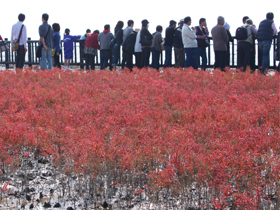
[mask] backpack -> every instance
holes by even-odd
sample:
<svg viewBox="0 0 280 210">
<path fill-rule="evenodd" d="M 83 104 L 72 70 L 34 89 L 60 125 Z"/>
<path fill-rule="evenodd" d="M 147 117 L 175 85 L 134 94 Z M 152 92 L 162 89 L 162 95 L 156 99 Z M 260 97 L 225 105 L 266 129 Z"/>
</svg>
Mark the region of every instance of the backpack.
<svg viewBox="0 0 280 210">
<path fill-rule="evenodd" d="M 247 29 L 248 25 L 247 27 L 240 26 L 242 27 L 238 27 L 236 31 L 236 39 L 239 40 L 246 40 L 248 38 L 248 34 Z"/>
</svg>

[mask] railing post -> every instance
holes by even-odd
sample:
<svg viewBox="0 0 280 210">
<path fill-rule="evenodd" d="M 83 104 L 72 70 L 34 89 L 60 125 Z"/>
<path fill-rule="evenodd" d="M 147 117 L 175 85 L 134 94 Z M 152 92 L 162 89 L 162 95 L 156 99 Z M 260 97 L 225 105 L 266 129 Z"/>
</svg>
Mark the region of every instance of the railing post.
<svg viewBox="0 0 280 210">
<path fill-rule="evenodd" d="M 28 64 L 30 68 L 32 65 L 31 54 L 32 54 L 31 39 L 29 36 L 27 43 L 28 49 Z"/>
<path fill-rule="evenodd" d="M 9 44 L 9 50 L 6 50 L 5 53 L 5 59 L 6 69 L 9 69 L 9 64 L 10 58 L 9 53 L 10 55 L 10 50 L 13 50 L 11 48 L 11 44 Z M 6 37 L 5 39 L 6 43 L 8 40 Z"/>
<path fill-rule="evenodd" d="M 234 43 L 235 39 L 233 37 L 232 46 L 232 67 L 234 67 L 234 57 L 235 59 L 234 52 Z M 238 42 L 237 43 L 238 45 Z"/>
</svg>

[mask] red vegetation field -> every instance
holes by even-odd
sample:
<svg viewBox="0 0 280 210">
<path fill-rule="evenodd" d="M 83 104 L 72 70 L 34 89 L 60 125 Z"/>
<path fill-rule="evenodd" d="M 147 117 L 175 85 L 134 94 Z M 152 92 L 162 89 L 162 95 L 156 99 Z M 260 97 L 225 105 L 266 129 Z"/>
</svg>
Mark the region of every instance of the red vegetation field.
<svg viewBox="0 0 280 210">
<path fill-rule="evenodd" d="M 101 71 L 88 74 L 77 72 L 63 72 L 56 69 L 52 71 L 14 73 L 10 71 L 0 72 L 0 161 L 2 166 L 17 167 L 20 158 L 30 152 L 36 152 L 52 158 L 55 166 L 66 173 L 73 172 L 90 176 L 93 180 L 101 173 L 111 174 L 109 183 L 127 184 L 122 179 L 123 175 L 138 176 L 151 192 L 156 192 L 164 188 L 171 190 L 173 196 L 179 195 L 194 184 L 202 189 L 207 189 L 212 203 L 217 209 L 223 209 L 228 206 L 229 201 L 238 209 L 257 209 L 263 199 L 267 198 L 268 204 L 272 199 L 280 209 L 280 104 L 279 73 L 273 76 L 262 76 L 257 74 L 213 71 L 213 73 L 189 70 L 183 71 L 177 68 L 173 71 L 167 70 L 163 73 L 152 70 L 114 72 Z M 199 203 L 201 207 L 207 208 L 206 203 Z"/>
</svg>

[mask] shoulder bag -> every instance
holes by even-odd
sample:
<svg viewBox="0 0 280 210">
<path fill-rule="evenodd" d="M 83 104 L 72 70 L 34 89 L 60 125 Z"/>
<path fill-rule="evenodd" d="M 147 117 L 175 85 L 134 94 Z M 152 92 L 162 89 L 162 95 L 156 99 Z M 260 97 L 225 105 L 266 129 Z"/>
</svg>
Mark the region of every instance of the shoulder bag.
<svg viewBox="0 0 280 210">
<path fill-rule="evenodd" d="M 14 39 L 12 43 L 12 48 L 14 51 L 18 50 L 19 46 L 19 43 L 21 36 L 24 25 L 22 25 L 18 39 Z"/>
</svg>

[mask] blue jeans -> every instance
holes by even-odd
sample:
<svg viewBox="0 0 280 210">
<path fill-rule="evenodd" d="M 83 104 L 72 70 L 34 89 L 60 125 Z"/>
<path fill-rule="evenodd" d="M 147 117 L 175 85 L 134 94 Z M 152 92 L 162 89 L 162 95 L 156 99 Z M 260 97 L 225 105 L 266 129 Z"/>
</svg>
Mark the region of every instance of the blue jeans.
<svg viewBox="0 0 280 210">
<path fill-rule="evenodd" d="M 119 63 L 120 59 L 120 46 L 119 44 L 115 44 L 113 48 L 113 56 L 112 65 L 115 66 L 119 64 L 120 62 Z"/>
<path fill-rule="evenodd" d="M 197 52 L 196 54 L 198 48 L 184 48 L 186 55 L 186 59 L 184 67 L 186 68 L 190 67 L 194 67 L 192 68 L 197 69 L 198 64 L 197 64 L 196 60 L 197 62 L 196 56 Z"/>
<path fill-rule="evenodd" d="M 159 62 L 160 52 L 156 50 L 153 48 L 151 49 L 152 53 L 152 63 L 151 67 L 157 69 L 158 71 L 159 67 Z"/>
<path fill-rule="evenodd" d="M 52 69 L 52 49 L 47 50 L 44 48 L 42 48 L 42 56 L 40 61 L 40 65 L 41 69 L 45 69 L 48 70 Z"/>
<path fill-rule="evenodd" d="M 106 68 L 107 68 L 108 64 L 108 59 L 110 58 L 111 54 L 111 50 L 109 49 L 105 50 L 100 50 L 100 69 L 102 70 Z"/>
<path fill-rule="evenodd" d="M 169 67 L 171 66 L 172 56 L 172 46 L 164 46 L 165 52 L 165 62 L 164 67 L 167 68 L 165 67 Z"/>
<path fill-rule="evenodd" d="M 269 54 L 272 42 L 273 41 L 269 41 L 265 40 L 266 41 L 258 41 L 258 46 L 260 51 L 262 55 L 262 67 L 261 72 L 263 75 L 265 71 L 269 66 Z"/>
<path fill-rule="evenodd" d="M 196 64 L 200 63 L 200 56 L 202 59 L 201 69 L 204 70 L 206 69 L 207 62 L 206 49 L 207 48 L 197 48 L 196 61 L 195 60 Z"/>
</svg>

